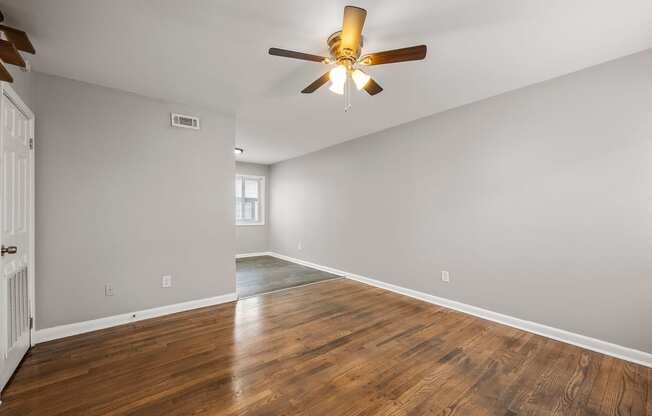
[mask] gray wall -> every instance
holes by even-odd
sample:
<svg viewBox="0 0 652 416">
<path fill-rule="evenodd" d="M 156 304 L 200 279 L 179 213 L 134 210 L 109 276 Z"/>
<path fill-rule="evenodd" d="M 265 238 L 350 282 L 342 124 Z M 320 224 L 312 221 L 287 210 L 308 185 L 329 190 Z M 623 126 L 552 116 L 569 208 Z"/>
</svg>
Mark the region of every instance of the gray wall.
<svg viewBox="0 0 652 416">
<path fill-rule="evenodd" d="M 265 217 L 265 225 L 258 225 L 236 226 L 236 254 L 264 252 L 268 251 L 269 208 L 269 197 L 270 193 L 269 174 L 269 166 L 265 165 L 240 162 L 236 162 L 236 173 L 240 174 L 258 176 L 264 176 L 266 185 L 265 200 L 266 198 L 264 211 Z"/>
<path fill-rule="evenodd" d="M 127 93 L 42 74 L 31 74 L 36 124 L 36 320 L 38 329 L 235 292 L 235 244 L 233 194 L 234 160 L 232 150 L 234 143 L 234 119 L 207 111 L 157 101 Z M 171 111 L 201 116 L 202 130 L 171 129 L 169 117 Z M 161 289 L 161 274 L 173 274 L 173 289 Z M 104 297 L 104 283 L 112 283 L 115 291 L 114 297 Z"/>
<path fill-rule="evenodd" d="M 9 84 L 19 95 L 24 102 L 33 109 L 34 100 L 33 99 L 33 89 L 32 87 L 34 83 L 33 78 L 34 74 L 25 72 L 12 65 L 5 65 L 6 68 L 10 73 L 14 79 L 14 82 Z"/>
<path fill-rule="evenodd" d="M 652 291 L 652 50 L 456 109 L 271 166 L 270 248 L 280 253 L 559 328 L 652 353 L 652 312 L 650 298 Z M 451 272 L 451 284 L 441 282 L 440 270 Z M 300 240 L 304 250 L 296 248 Z"/>
</svg>

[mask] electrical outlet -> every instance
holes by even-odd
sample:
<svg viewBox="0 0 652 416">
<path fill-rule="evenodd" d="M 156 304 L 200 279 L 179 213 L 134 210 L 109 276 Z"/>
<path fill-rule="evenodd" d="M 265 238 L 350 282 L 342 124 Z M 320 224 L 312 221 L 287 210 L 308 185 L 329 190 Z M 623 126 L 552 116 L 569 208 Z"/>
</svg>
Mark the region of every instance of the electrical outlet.
<svg viewBox="0 0 652 416">
<path fill-rule="evenodd" d="M 163 275 L 161 278 L 161 287 L 164 288 L 171 288 L 172 286 L 172 275 Z"/>
<path fill-rule="evenodd" d="M 297 248 L 300 252 L 302 249 L 302 241 L 299 241 L 297 245 Z"/>
<path fill-rule="evenodd" d="M 442 271 L 441 274 L 441 280 L 444 282 L 449 283 L 450 281 L 450 275 L 448 271 Z"/>
<path fill-rule="evenodd" d="M 114 294 L 114 290 L 112 286 L 112 285 L 107 283 L 105 286 L 105 296 L 113 296 Z"/>
</svg>

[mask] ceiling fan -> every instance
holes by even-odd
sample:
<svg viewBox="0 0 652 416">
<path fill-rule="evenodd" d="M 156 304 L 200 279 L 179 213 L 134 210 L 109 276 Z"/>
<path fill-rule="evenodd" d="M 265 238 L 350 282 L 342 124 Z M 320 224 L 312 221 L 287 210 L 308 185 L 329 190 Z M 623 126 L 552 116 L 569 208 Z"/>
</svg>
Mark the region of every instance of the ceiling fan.
<svg viewBox="0 0 652 416">
<path fill-rule="evenodd" d="M 26 68 L 27 64 L 19 52 L 21 51 L 34 54 L 35 50 L 27 35 L 24 31 L 7 26 L 3 24 L 4 20 L 4 15 L 0 11 L 0 32 L 4 33 L 4 38 L 0 38 L 0 61 L 21 67 Z M 13 82 L 13 78 L 1 62 L 0 65 L 0 81 Z"/>
<path fill-rule="evenodd" d="M 334 67 L 301 91 L 303 93 L 312 93 L 330 80 L 331 84 L 329 89 L 336 94 L 344 95 L 345 101 L 345 112 L 350 108 L 351 80 L 358 90 L 364 89 L 367 93 L 373 96 L 383 91 L 382 87 L 360 68 L 367 66 L 378 65 L 417 60 L 422 60 L 426 57 L 427 49 L 426 45 L 422 45 L 361 55 L 364 40 L 362 32 L 367 13 L 365 9 L 353 6 L 345 6 L 344 11 L 343 26 L 341 31 L 336 32 L 329 36 L 327 42 L 330 52 L 330 56 L 326 57 L 277 48 L 270 48 L 268 54 L 272 55 L 315 62 L 330 65 L 334 63 Z"/>
</svg>

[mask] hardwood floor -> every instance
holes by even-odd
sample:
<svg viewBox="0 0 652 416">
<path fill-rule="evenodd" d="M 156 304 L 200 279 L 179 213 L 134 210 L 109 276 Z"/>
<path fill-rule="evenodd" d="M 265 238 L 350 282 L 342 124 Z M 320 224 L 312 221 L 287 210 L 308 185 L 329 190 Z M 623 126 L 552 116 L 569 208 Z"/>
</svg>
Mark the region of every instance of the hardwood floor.
<svg viewBox="0 0 652 416">
<path fill-rule="evenodd" d="M 308 415 L 312 416 L 415 415 L 650 415 L 652 403 L 652 370 L 626 362 L 345 279 L 340 279 L 164 317 L 39 345 L 32 350 L 5 391 L 0 415 L 136 415 Z"/>
<path fill-rule="evenodd" d="M 237 290 L 239 297 L 247 297 L 255 295 L 326 280 L 340 278 L 340 276 L 318 270 L 282 260 L 271 256 L 260 256 L 256 257 L 243 258 L 236 260 L 236 272 Z"/>
</svg>

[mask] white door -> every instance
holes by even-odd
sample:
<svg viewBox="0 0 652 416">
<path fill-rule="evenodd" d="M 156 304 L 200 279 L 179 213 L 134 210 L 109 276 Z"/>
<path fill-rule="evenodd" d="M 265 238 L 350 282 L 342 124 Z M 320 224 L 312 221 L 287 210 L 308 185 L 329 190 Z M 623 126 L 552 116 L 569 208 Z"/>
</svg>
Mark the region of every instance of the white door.
<svg viewBox="0 0 652 416">
<path fill-rule="evenodd" d="M 0 146 L 0 297 L 0 391 L 2 390 L 30 346 L 30 292 L 30 280 L 28 276 L 30 260 L 31 241 L 30 236 L 31 218 L 30 213 L 32 185 L 31 187 L 30 149 L 32 145 L 31 124 L 29 116 L 16 105 L 3 88 L 0 106 L 1 119 Z"/>
</svg>

